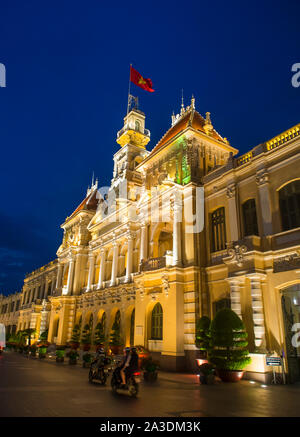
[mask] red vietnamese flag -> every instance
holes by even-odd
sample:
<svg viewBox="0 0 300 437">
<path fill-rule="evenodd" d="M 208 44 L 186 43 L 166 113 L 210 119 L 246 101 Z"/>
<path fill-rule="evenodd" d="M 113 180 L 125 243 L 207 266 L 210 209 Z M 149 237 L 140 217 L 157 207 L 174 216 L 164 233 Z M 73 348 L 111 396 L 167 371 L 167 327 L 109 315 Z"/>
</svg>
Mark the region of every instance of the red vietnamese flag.
<svg viewBox="0 0 300 437">
<path fill-rule="evenodd" d="M 149 92 L 154 92 L 154 91 L 151 79 L 147 78 L 143 78 L 141 74 L 130 65 L 130 81 L 141 88 Z"/>
</svg>

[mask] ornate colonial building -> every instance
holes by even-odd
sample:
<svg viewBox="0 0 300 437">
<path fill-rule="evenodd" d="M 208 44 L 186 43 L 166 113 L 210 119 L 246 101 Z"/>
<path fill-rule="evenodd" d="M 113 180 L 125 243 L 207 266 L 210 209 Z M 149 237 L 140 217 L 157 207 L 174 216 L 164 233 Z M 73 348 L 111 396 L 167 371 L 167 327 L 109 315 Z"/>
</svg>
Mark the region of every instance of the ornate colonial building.
<svg viewBox="0 0 300 437">
<path fill-rule="evenodd" d="M 18 323 L 20 312 L 21 297 L 21 293 L 18 292 L 13 294 L 7 295 L 9 296 L 0 295 L 0 322 L 6 326 L 6 332 L 9 334 L 14 334 L 17 330 Z"/>
<path fill-rule="evenodd" d="M 248 369 L 250 376 L 263 380 L 271 369 L 265 365 L 267 351 L 284 356 L 285 368 L 292 379 L 299 379 L 299 350 L 292 345 L 293 325 L 299 321 L 300 291 L 300 124 L 272 139 L 255 147 L 243 156 L 235 157 L 238 152 L 213 128 L 209 112 L 204 119 L 197 111 L 193 97 L 187 109 L 182 105 L 180 114 L 172 117 L 171 127 L 150 152 L 146 148 L 151 134 L 145 127 L 145 116 L 139 109 L 132 109 L 124 119 L 124 125 L 117 135 L 118 150 L 114 157 L 114 171 L 110 187 L 105 194 L 94 182 L 80 205 L 62 224 L 64 235 L 56 260 L 27 276 L 24 283 L 18 328 L 35 327 L 38 335 L 48 327 L 48 339 L 51 343 L 64 344 L 70 340 L 74 325 L 89 326 L 92 332 L 101 321 L 108 336 L 115 319 L 119 321 L 124 345 L 144 345 L 160 360 L 163 368 L 178 370 L 192 368 L 195 360 L 195 324 L 198 317 L 205 315 L 212 317 L 222 307 L 231 307 L 244 321 L 248 332 L 252 361 Z"/>
</svg>

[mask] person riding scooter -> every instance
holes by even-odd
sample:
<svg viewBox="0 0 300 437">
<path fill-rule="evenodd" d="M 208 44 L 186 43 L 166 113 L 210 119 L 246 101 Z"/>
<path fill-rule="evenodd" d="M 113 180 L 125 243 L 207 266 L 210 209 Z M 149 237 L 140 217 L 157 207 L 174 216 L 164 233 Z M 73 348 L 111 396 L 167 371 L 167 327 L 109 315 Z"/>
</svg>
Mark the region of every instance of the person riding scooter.
<svg viewBox="0 0 300 437">
<path fill-rule="evenodd" d="M 126 387 L 126 376 L 125 372 L 129 365 L 131 357 L 131 352 L 129 347 L 126 347 L 124 350 L 124 357 L 122 362 L 120 366 L 119 365 L 120 374 L 122 381 L 122 387 Z"/>
<path fill-rule="evenodd" d="M 109 370 L 107 367 L 111 362 L 111 361 L 110 357 L 107 357 L 104 349 L 103 348 L 99 348 L 94 359 L 91 364 L 90 368 L 89 377 L 89 382 L 93 382 L 94 379 L 99 380 L 101 381 L 103 385 L 105 384 Z"/>
<path fill-rule="evenodd" d="M 122 380 L 122 386 L 126 386 L 126 382 L 132 373 L 138 370 L 138 355 L 136 351 L 136 348 L 132 347 L 134 348 L 126 348 L 127 350 L 126 359 L 124 362 L 124 364 L 121 369 L 120 372 Z"/>
</svg>

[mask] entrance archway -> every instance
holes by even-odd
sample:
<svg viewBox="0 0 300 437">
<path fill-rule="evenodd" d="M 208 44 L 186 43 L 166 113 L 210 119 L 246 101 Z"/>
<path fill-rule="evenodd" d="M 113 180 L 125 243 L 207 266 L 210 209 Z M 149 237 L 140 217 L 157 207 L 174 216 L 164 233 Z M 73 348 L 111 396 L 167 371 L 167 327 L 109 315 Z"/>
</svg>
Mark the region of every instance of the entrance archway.
<svg viewBox="0 0 300 437">
<path fill-rule="evenodd" d="M 283 289 L 282 292 L 281 300 L 284 328 L 285 342 L 288 367 L 288 375 L 290 382 L 300 381 L 300 346 L 295 347 L 293 340 L 293 336 L 297 333 L 292 329 L 295 323 L 300 323 L 300 283 L 288 287 Z"/>
</svg>

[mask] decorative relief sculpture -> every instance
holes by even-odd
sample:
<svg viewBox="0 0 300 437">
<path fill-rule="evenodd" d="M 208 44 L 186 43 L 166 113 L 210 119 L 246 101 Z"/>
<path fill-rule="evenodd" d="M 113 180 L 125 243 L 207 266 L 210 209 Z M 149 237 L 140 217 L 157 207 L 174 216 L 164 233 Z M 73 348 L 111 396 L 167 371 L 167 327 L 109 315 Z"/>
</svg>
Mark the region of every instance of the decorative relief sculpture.
<svg viewBox="0 0 300 437">
<path fill-rule="evenodd" d="M 233 244 L 231 248 L 230 246 L 227 251 L 228 256 L 226 260 L 228 262 L 235 262 L 240 268 L 243 264 L 244 260 L 244 255 L 247 251 L 248 249 L 246 245 L 238 244 Z"/>
<path fill-rule="evenodd" d="M 274 259 L 273 268 L 274 273 L 280 272 L 287 271 L 300 268 L 300 251 L 296 252 L 276 259 Z"/>
</svg>

